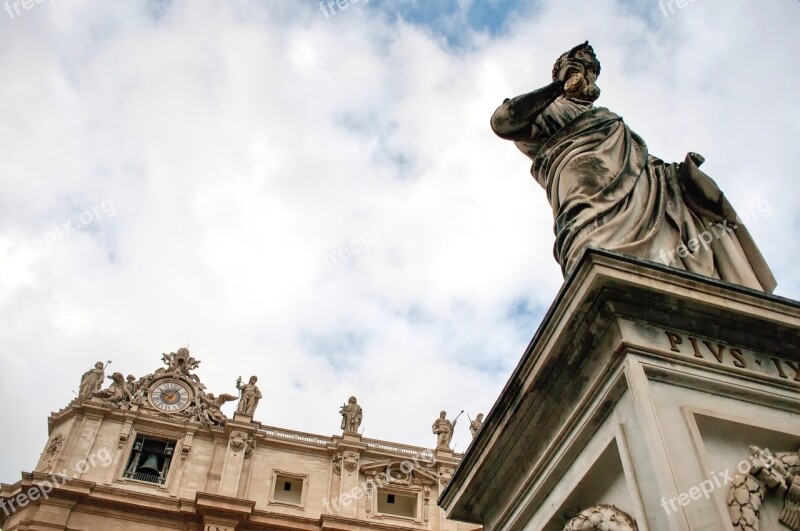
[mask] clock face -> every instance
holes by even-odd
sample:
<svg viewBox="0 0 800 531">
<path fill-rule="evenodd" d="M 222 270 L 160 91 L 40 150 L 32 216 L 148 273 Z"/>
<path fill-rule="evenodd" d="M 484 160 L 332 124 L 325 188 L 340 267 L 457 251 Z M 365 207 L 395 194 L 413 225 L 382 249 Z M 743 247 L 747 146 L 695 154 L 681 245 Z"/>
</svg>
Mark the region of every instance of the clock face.
<svg viewBox="0 0 800 531">
<path fill-rule="evenodd" d="M 150 400 L 152 405 L 159 410 L 167 412 L 179 412 L 186 408 L 191 402 L 191 392 L 187 385 L 177 380 L 171 379 L 167 379 L 156 383 L 150 390 Z"/>
</svg>

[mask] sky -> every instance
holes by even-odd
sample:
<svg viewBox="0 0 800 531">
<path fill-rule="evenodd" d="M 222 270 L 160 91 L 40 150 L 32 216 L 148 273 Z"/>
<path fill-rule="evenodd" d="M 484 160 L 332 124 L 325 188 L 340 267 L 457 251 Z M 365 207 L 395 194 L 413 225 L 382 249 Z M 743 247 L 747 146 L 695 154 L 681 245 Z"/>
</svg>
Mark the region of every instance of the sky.
<svg viewBox="0 0 800 531">
<path fill-rule="evenodd" d="M 600 104 L 621 115 L 658 158 L 677 162 L 694 150 L 708 160 L 704 166 L 739 211 L 778 280 L 777 295 L 800 299 L 797 157 L 800 114 L 797 102 L 800 1 L 698 0 L 670 7 L 655 0 L 362 0 L 334 10 L 301 0 L 46 0 L 23 9 L 1 1 L 0 58 L 0 416 L 5 437 L 0 438 L 0 482 L 12 483 L 34 468 L 47 440 L 47 416 L 69 404 L 84 372 L 97 361 L 113 360 L 108 370 L 141 376 L 161 367 L 161 355 L 187 345 L 201 364 L 196 372 L 211 392 L 236 394 L 235 379 L 258 375 L 263 398 L 255 416 L 263 424 L 325 435 L 340 433 L 338 407 L 352 394 L 362 404 L 364 436 L 427 447 L 436 444 L 430 426 L 442 408 L 452 417 L 464 410 L 453 441 L 460 452 L 470 444 L 466 416 L 489 411 L 564 280 L 553 256 L 552 213 L 544 192 L 529 175 L 529 159 L 489 129 L 489 117 L 502 100 L 549 84 L 553 61 L 564 51 L 589 39 L 602 63 Z"/>
</svg>

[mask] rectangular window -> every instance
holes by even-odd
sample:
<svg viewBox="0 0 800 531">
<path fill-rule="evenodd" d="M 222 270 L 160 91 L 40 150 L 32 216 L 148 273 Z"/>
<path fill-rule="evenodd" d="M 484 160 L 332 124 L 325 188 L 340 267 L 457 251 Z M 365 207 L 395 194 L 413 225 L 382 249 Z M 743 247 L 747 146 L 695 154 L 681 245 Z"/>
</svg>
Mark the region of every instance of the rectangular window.
<svg viewBox="0 0 800 531">
<path fill-rule="evenodd" d="M 272 502 L 282 503 L 301 506 L 303 503 L 303 495 L 304 477 L 300 476 L 291 476 L 284 473 L 275 473 L 275 487 L 272 494 Z"/>
<path fill-rule="evenodd" d="M 389 492 L 379 489 L 377 498 L 378 504 L 378 512 L 384 514 L 412 518 L 417 518 L 418 495 L 407 493 Z"/>
<path fill-rule="evenodd" d="M 169 471 L 176 445 L 175 441 L 162 440 L 138 434 L 134 442 L 127 466 L 123 474 L 124 478 L 160 485 L 165 483 Z"/>
</svg>

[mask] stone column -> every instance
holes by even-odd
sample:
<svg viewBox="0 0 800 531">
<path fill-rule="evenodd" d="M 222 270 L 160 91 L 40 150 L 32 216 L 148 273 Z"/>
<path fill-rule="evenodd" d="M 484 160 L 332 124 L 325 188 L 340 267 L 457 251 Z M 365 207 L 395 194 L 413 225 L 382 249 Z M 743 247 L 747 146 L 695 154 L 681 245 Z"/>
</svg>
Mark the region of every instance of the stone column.
<svg viewBox="0 0 800 531">
<path fill-rule="evenodd" d="M 359 493 L 360 485 L 360 455 L 366 448 L 361 441 L 361 435 L 352 433 L 345 433 L 338 446 L 341 471 L 339 506 L 339 515 L 356 519 L 359 500 L 365 498 L 365 493 Z"/>
<path fill-rule="evenodd" d="M 245 456 L 247 448 L 248 436 L 247 432 L 239 429 L 232 425 L 225 458 L 222 469 L 218 493 L 221 495 L 235 497 L 237 494 Z"/>
</svg>

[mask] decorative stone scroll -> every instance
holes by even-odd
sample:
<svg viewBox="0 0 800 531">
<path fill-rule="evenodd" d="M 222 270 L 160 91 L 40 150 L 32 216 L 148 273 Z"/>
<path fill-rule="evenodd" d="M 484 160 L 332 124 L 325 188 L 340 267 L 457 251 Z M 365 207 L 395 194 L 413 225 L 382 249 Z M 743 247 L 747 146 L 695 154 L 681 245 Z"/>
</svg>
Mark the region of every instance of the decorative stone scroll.
<svg viewBox="0 0 800 531">
<path fill-rule="evenodd" d="M 612 505 L 598 505 L 586 509 L 569 521 L 562 530 L 564 531 L 638 531 L 638 527 L 635 521 L 631 516 Z"/>
</svg>

